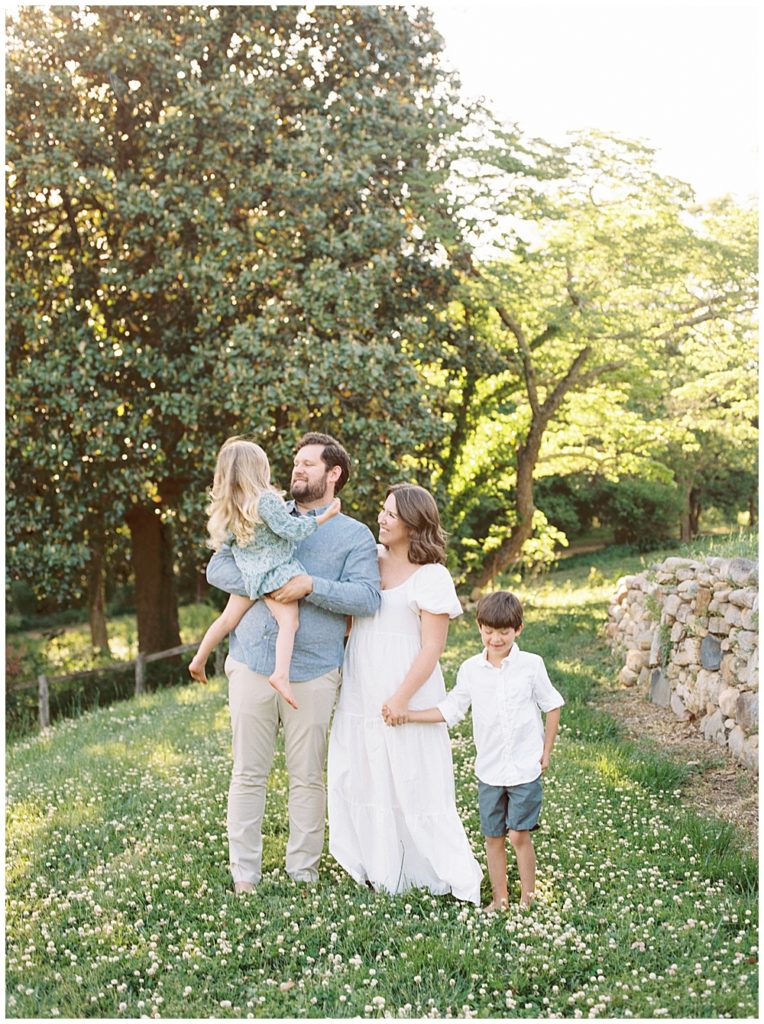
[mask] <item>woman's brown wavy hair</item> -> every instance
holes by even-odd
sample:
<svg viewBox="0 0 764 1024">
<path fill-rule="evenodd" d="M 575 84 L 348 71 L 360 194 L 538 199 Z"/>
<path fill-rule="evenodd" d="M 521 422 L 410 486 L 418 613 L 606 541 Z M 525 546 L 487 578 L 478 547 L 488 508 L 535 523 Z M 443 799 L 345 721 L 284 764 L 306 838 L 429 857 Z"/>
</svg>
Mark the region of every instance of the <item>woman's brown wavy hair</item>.
<svg viewBox="0 0 764 1024">
<path fill-rule="evenodd" d="M 432 495 L 425 489 L 417 485 L 404 483 L 391 486 L 385 496 L 394 495 L 398 517 L 410 529 L 409 550 L 409 560 L 415 564 L 446 563 L 446 537 L 441 527 L 438 507 Z"/>
</svg>

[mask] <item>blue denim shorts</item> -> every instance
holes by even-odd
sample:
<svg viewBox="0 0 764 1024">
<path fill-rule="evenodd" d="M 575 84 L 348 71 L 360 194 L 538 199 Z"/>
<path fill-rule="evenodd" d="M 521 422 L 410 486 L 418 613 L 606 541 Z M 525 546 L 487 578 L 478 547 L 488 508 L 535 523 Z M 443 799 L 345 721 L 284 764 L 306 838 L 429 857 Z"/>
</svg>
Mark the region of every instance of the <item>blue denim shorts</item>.
<svg viewBox="0 0 764 1024">
<path fill-rule="evenodd" d="M 531 782 L 513 786 L 498 786 L 490 785 L 478 780 L 478 795 L 482 835 L 493 837 L 506 835 L 509 830 L 518 831 L 537 830 L 542 798 L 541 775 Z"/>
</svg>

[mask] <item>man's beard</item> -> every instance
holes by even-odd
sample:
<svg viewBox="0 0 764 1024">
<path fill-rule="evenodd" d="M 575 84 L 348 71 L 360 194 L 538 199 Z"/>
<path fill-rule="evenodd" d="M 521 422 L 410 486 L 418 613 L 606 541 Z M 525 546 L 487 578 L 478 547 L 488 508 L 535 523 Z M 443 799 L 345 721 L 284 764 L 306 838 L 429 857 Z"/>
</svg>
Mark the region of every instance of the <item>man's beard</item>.
<svg viewBox="0 0 764 1024">
<path fill-rule="evenodd" d="M 326 472 L 320 481 L 315 481 L 312 485 L 309 481 L 303 480 L 293 481 L 291 485 L 291 494 L 294 499 L 301 502 L 311 502 L 316 501 L 324 497 L 326 490 Z"/>
</svg>

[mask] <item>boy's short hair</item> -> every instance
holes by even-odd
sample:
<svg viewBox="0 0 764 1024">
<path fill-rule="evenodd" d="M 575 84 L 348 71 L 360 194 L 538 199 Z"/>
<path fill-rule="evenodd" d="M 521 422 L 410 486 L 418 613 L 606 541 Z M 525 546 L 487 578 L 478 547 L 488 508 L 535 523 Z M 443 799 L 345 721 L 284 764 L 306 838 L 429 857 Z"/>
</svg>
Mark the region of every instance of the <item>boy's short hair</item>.
<svg viewBox="0 0 764 1024">
<path fill-rule="evenodd" d="M 496 629 L 519 629 L 523 622 L 523 612 L 521 603 L 515 595 L 507 591 L 496 591 L 482 597 L 478 602 L 476 613 L 477 623 Z"/>
</svg>

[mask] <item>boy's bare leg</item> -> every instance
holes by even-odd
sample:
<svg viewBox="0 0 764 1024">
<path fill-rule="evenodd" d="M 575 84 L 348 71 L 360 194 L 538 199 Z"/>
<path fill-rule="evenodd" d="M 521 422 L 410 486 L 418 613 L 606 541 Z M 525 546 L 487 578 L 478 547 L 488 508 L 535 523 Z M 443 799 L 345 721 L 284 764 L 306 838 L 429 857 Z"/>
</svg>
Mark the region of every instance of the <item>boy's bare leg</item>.
<svg viewBox="0 0 764 1024">
<path fill-rule="evenodd" d="M 254 601 L 245 596 L 237 595 L 230 595 L 226 608 L 210 626 L 204 636 L 198 648 L 195 656 L 189 665 L 189 674 L 196 680 L 204 684 L 208 682 L 205 671 L 206 662 L 213 649 L 234 629 L 248 609 L 253 605 Z"/>
<path fill-rule="evenodd" d="M 491 884 L 493 899 L 483 910 L 487 912 L 508 908 L 506 836 L 485 836 L 487 862 L 489 877 Z"/>
<path fill-rule="evenodd" d="M 290 684 L 290 668 L 295 636 L 299 625 L 299 610 L 297 602 L 293 602 L 282 604 L 266 596 L 265 601 L 268 608 L 276 620 L 278 627 L 278 635 L 276 643 L 274 672 L 269 676 L 269 681 L 272 687 L 279 692 L 292 707 L 298 709 Z"/>
<path fill-rule="evenodd" d="M 509 837 L 516 854 L 521 887 L 521 906 L 528 908 L 532 903 L 535 893 L 536 858 L 530 832 L 529 830 L 519 831 L 509 830 Z"/>
</svg>

